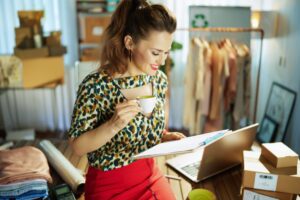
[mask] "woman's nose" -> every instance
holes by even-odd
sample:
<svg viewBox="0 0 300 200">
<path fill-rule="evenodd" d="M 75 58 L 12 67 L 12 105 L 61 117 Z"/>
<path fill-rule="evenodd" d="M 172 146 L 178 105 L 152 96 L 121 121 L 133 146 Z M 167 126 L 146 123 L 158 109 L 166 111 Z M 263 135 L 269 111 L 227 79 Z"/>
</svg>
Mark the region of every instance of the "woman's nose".
<svg viewBox="0 0 300 200">
<path fill-rule="evenodd" d="M 160 66 L 165 64 L 165 61 L 167 57 L 166 55 L 162 54 L 157 61 L 157 64 Z"/>
</svg>

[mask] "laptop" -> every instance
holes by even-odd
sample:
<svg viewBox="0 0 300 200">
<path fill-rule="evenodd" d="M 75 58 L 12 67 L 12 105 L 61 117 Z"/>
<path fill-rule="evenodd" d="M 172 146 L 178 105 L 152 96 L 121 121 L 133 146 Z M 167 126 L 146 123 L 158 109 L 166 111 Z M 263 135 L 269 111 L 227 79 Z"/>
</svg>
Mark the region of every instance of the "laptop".
<svg viewBox="0 0 300 200">
<path fill-rule="evenodd" d="M 219 139 L 209 144 L 204 148 L 200 148 L 194 152 L 178 156 L 174 158 L 170 159 L 166 161 L 167 165 L 168 165 L 185 176 L 192 181 L 196 183 L 215 175 L 237 165 L 241 164 L 243 159 L 243 150 L 249 150 L 251 147 L 255 138 L 258 126 L 258 123 L 239 129 L 235 131 L 231 131 L 227 133 Z"/>
</svg>

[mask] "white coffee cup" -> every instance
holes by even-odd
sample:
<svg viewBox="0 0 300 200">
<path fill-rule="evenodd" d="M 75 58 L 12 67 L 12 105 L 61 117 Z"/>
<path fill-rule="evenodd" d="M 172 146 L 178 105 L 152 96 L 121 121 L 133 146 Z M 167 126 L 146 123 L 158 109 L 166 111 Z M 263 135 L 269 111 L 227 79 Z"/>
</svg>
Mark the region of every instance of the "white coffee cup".
<svg viewBox="0 0 300 200">
<path fill-rule="evenodd" d="M 152 112 L 155 106 L 156 102 L 156 97 L 154 96 L 139 96 L 141 97 L 137 97 L 137 100 L 141 108 L 143 113 L 148 114 Z"/>
</svg>

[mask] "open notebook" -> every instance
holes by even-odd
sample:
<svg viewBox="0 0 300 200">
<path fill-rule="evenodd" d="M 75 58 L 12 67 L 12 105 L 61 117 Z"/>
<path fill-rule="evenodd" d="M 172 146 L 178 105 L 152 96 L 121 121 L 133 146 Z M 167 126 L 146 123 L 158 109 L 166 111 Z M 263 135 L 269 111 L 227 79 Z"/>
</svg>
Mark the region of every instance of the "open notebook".
<svg viewBox="0 0 300 200">
<path fill-rule="evenodd" d="M 204 147 L 211 142 L 216 140 L 224 136 L 226 132 L 231 132 L 227 130 L 222 130 L 220 131 L 212 132 L 199 135 L 195 136 L 187 137 L 180 140 L 173 141 L 161 143 L 141 153 L 134 156 L 135 159 L 139 159 L 167 155 L 173 154 L 188 153 L 200 148 Z"/>
</svg>

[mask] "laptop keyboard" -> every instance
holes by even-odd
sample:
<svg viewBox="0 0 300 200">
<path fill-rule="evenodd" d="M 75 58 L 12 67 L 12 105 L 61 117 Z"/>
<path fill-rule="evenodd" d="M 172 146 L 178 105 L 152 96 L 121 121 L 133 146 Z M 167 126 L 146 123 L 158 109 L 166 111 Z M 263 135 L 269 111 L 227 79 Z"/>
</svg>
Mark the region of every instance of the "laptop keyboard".
<svg viewBox="0 0 300 200">
<path fill-rule="evenodd" d="M 198 163 L 194 163 L 183 167 L 181 169 L 191 176 L 193 177 L 197 177 L 200 165 L 200 162 L 196 162 Z"/>
</svg>

